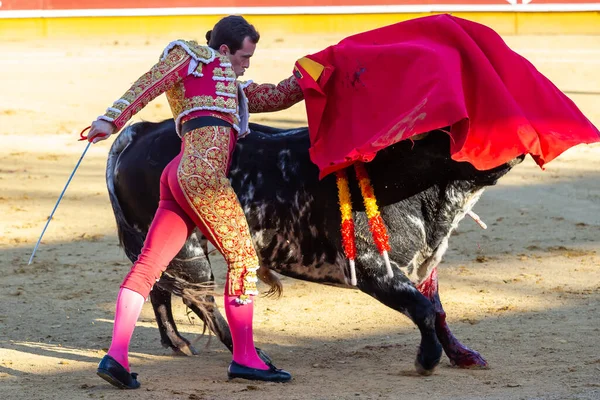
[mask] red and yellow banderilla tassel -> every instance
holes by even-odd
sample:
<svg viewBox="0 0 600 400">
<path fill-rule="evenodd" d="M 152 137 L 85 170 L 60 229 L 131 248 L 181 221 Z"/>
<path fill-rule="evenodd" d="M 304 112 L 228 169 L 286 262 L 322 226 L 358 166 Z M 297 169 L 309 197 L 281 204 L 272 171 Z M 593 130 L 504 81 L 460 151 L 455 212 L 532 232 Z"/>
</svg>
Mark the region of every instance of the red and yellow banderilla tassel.
<svg viewBox="0 0 600 400">
<path fill-rule="evenodd" d="M 393 278 L 393 273 L 388 254 L 390 249 L 389 238 L 385 225 L 378 208 L 375 194 L 366 170 L 363 163 L 357 161 L 354 166 L 360 189 L 362 194 L 371 233 L 378 250 L 383 257 L 385 262 L 388 277 Z M 347 176 L 345 170 L 336 171 L 336 178 L 342 223 L 341 227 L 342 241 L 345 253 L 350 262 L 351 284 L 356 285 L 355 259 L 356 255 L 355 232 L 352 214 L 352 205 Z"/>
<path fill-rule="evenodd" d="M 336 181 L 338 189 L 338 193 L 341 216 L 341 228 L 342 242 L 345 253 L 350 262 L 351 283 L 354 287 L 357 285 L 355 266 L 356 249 L 355 240 L 355 233 L 354 224 L 352 216 L 352 206 L 347 177 L 345 170 L 340 170 L 336 172 Z"/>
<path fill-rule="evenodd" d="M 361 161 L 354 164 L 356 175 L 363 198 L 370 229 L 375 243 L 381 255 L 383 256 L 386 266 L 388 277 L 393 278 L 393 273 L 388 254 L 389 249 L 390 251 L 389 238 L 385 225 L 378 208 L 373 188 L 364 165 Z"/>
</svg>

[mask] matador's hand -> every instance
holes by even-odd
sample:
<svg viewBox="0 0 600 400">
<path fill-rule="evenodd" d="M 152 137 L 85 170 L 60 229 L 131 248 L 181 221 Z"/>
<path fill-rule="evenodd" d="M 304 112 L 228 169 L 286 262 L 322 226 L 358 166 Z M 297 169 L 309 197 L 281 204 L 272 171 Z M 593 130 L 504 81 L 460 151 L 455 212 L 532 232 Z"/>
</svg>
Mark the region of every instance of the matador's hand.
<svg viewBox="0 0 600 400">
<path fill-rule="evenodd" d="M 108 121 L 101 120 L 97 120 L 91 123 L 91 127 L 88 133 L 88 141 L 95 143 L 106 139 L 116 131 L 116 126 Z"/>
</svg>

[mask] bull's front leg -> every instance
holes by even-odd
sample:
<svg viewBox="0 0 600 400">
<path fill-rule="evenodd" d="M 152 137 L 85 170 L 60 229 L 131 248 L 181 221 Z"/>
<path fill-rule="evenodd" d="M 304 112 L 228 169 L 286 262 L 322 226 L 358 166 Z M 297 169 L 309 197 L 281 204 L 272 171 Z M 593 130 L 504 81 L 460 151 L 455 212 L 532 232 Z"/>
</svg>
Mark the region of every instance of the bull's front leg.
<svg viewBox="0 0 600 400">
<path fill-rule="evenodd" d="M 452 365 L 462 368 L 487 368 L 489 363 L 476 351 L 472 350 L 460 343 L 456 337 L 452 334 L 446 321 L 446 314 L 441 303 L 438 291 L 438 284 L 437 267 L 435 267 L 427 279 L 417 286 L 418 290 L 426 297 L 430 300 L 434 307 L 436 316 L 435 321 L 435 328 L 437 336 L 442 346 Z"/>
<path fill-rule="evenodd" d="M 405 275 L 396 270 L 393 278 L 388 278 L 385 269 L 362 271 L 357 269 L 358 286 L 362 291 L 372 296 L 384 304 L 408 316 L 419 328 L 421 335 L 421 341 L 415 364 L 416 371 L 423 375 L 430 375 L 439 363 L 442 353 L 442 347 L 437 339 L 435 327 L 436 315 L 434 308 L 431 302 L 419 292 Z"/>
</svg>

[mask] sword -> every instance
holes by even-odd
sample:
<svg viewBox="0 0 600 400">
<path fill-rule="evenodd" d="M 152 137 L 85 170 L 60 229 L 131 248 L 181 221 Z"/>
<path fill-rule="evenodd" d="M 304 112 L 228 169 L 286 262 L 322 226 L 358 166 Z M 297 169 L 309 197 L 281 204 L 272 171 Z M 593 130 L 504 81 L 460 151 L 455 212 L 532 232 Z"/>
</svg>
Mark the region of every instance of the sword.
<svg viewBox="0 0 600 400">
<path fill-rule="evenodd" d="M 27 265 L 30 265 L 39 246 L 41 242 L 43 236 L 49 224 L 52 219 L 55 212 L 67 189 L 67 188 L 71 181 L 89 148 L 92 143 L 93 142 L 89 141 L 85 148 L 75 167 L 73 171 L 69 177 L 67 182 L 58 199 L 51 213 L 35 246 Z M 82 134 L 91 127 L 87 127 L 80 133 L 80 137 L 79 141 L 87 140 L 87 137 Z"/>
</svg>

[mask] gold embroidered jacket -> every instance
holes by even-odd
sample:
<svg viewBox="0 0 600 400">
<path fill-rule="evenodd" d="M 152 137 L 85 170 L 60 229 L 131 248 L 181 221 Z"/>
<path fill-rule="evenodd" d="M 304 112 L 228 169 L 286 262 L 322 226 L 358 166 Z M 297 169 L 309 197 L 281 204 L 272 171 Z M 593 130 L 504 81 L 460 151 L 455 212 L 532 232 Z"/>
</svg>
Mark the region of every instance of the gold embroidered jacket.
<svg viewBox="0 0 600 400">
<path fill-rule="evenodd" d="M 156 65 L 138 79 L 122 97 L 113 103 L 99 119 L 111 122 L 119 129 L 134 115 L 160 94 L 165 92 L 176 123 L 178 133 L 183 120 L 210 112 L 214 115 L 224 114 L 224 119 L 233 120 L 234 129 L 243 134 L 248 130 L 248 112 L 271 112 L 286 109 L 303 99 L 303 92 L 293 75 L 277 84 L 258 84 L 251 82 L 238 82 L 227 57 L 218 55 L 211 47 L 200 45 L 193 41 L 176 40 L 167 46 Z"/>
</svg>

